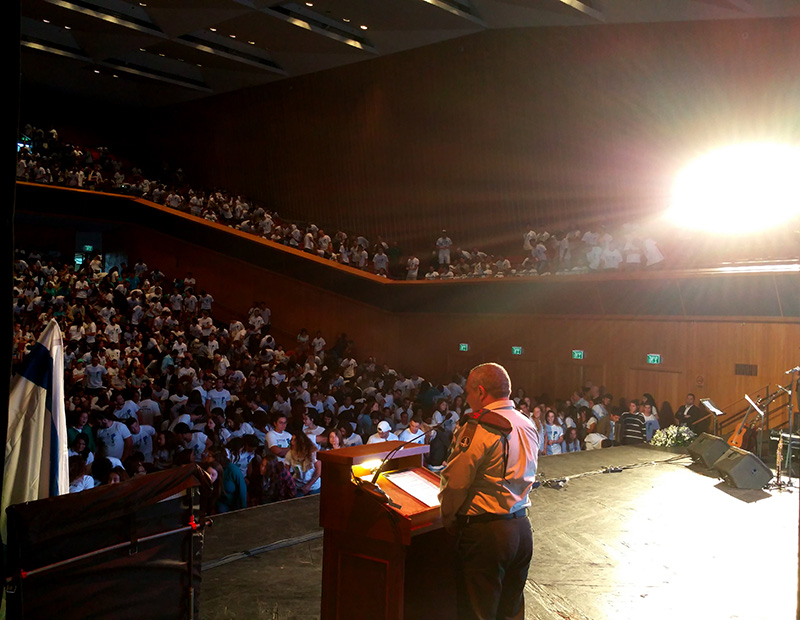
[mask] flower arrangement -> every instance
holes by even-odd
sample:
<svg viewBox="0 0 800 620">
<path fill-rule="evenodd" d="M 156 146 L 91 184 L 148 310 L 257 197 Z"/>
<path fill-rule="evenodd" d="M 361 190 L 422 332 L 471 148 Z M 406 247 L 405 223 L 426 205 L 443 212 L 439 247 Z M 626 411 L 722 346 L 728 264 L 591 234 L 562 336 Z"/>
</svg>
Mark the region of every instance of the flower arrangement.
<svg viewBox="0 0 800 620">
<path fill-rule="evenodd" d="M 677 426 L 673 425 L 664 429 L 660 429 L 655 432 L 651 441 L 651 445 L 662 447 L 680 447 L 689 445 L 696 437 L 695 433 L 685 426 Z"/>
</svg>

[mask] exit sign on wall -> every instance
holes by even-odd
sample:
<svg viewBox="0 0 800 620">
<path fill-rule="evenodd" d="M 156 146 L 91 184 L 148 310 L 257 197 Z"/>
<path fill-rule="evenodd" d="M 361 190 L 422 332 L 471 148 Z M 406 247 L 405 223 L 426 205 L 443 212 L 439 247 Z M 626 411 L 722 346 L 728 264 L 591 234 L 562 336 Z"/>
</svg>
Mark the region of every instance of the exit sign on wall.
<svg viewBox="0 0 800 620">
<path fill-rule="evenodd" d="M 650 353 L 651 354 L 647 354 L 647 363 L 650 364 L 660 364 L 661 362 L 661 356 L 660 354 Z"/>
<path fill-rule="evenodd" d="M 511 351 L 512 355 L 522 355 L 523 353 L 523 348 L 520 346 L 512 346 Z"/>
<path fill-rule="evenodd" d="M 459 351 L 462 352 L 467 352 L 469 351 L 469 347 L 468 343 L 460 343 L 459 346 Z"/>
<path fill-rule="evenodd" d="M 582 350 L 572 350 L 572 359 L 579 360 L 585 359 L 584 358 L 584 351 Z"/>
</svg>

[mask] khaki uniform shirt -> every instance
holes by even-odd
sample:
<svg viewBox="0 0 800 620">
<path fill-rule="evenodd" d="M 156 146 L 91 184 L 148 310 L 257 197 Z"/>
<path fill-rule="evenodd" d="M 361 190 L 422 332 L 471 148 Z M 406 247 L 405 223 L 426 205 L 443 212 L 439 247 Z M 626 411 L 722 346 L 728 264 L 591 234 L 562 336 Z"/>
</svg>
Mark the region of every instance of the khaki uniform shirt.
<svg viewBox="0 0 800 620">
<path fill-rule="evenodd" d="M 465 431 L 472 424 L 465 424 L 459 427 L 454 435 L 452 452 L 443 471 L 439 495 L 443 525 L 448 529 L 455 524 L 457 515 L 475 516 L 486 513 L 499 514 L 513 513 L 530 505 L 529 496 L 535 477 L 539 447 L 539 435 L 532 421 L 515 409 L 512 400 L 498 400 L 485 407 L 508 419 L 513 428 L 508 436 L 508 456 L 504 478 L 503 440 L 501 432 L 479 423 L 471 440 L 466 441 Z"/>
</svg>

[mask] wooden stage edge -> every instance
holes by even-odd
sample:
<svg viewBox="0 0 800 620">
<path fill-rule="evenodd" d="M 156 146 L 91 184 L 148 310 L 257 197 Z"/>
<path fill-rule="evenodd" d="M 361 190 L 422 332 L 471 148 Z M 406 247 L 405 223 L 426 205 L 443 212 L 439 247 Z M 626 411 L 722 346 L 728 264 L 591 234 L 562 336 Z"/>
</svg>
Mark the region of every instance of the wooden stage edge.
<svg viewBox="0 0 800 620">
<path fill-rule="evenodd" d="M 534 557 L 526 588 L 526 620 L 655 620 L 681 618 L 694 619 L 789 620 L 797 617 L 798 585 L 798 516 L 800 512 L 800 482 L 793 478 L 793 491 L 738 490 L 695 466 L 683 455 L 648 447 L 618 447 L 597 451 L 541 458 L 539 472 L 541 480 L 567 480 L 561 489 L 542 486 L 532 492 L 531 522 L 534 530 Z M 266 618 L 273 620 L 312 620 L 320 617 L 322 543 L 318 495 L 214 517 L 214 525 L 206 530 L 200 596 L 201 617 L 208 620 Z M 359 596 L 357 582 L 340 596 Z M 418 583 L 420 596 L 436 584 Z M 622 468 L 619 472 L 601 473 L 608 468 Z"/>
</svg>

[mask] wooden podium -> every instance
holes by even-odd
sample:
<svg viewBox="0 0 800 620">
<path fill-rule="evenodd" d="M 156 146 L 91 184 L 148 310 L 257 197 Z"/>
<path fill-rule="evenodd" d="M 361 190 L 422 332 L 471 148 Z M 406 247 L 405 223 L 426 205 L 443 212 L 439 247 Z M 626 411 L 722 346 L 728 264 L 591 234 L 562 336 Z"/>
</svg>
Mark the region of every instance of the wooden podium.
<svg viewBox="0 0 800 620">
<path fill-rule="evenodd" d="M 320 524 L 324 530 L 321 618 L 325 620 L 414 620 L 419 619 L 456 620 L 453 541 L 442 529 L 439 507 L 426 505 L 382 476 L 377 483 L 397 507 L 390 506 L 356 485 L 353 477 L 367 474 L 373 464 L 382 460 L 404 442 L 392 441 L 317 453 L 322 465 Z M 422 456 L 430 450 L 428 445 L 410 444 L 397 452 L 384 467 L 384 472 L 411 471 L 439 486 L 439 477 L 422 466 Z"/>
</svg>

